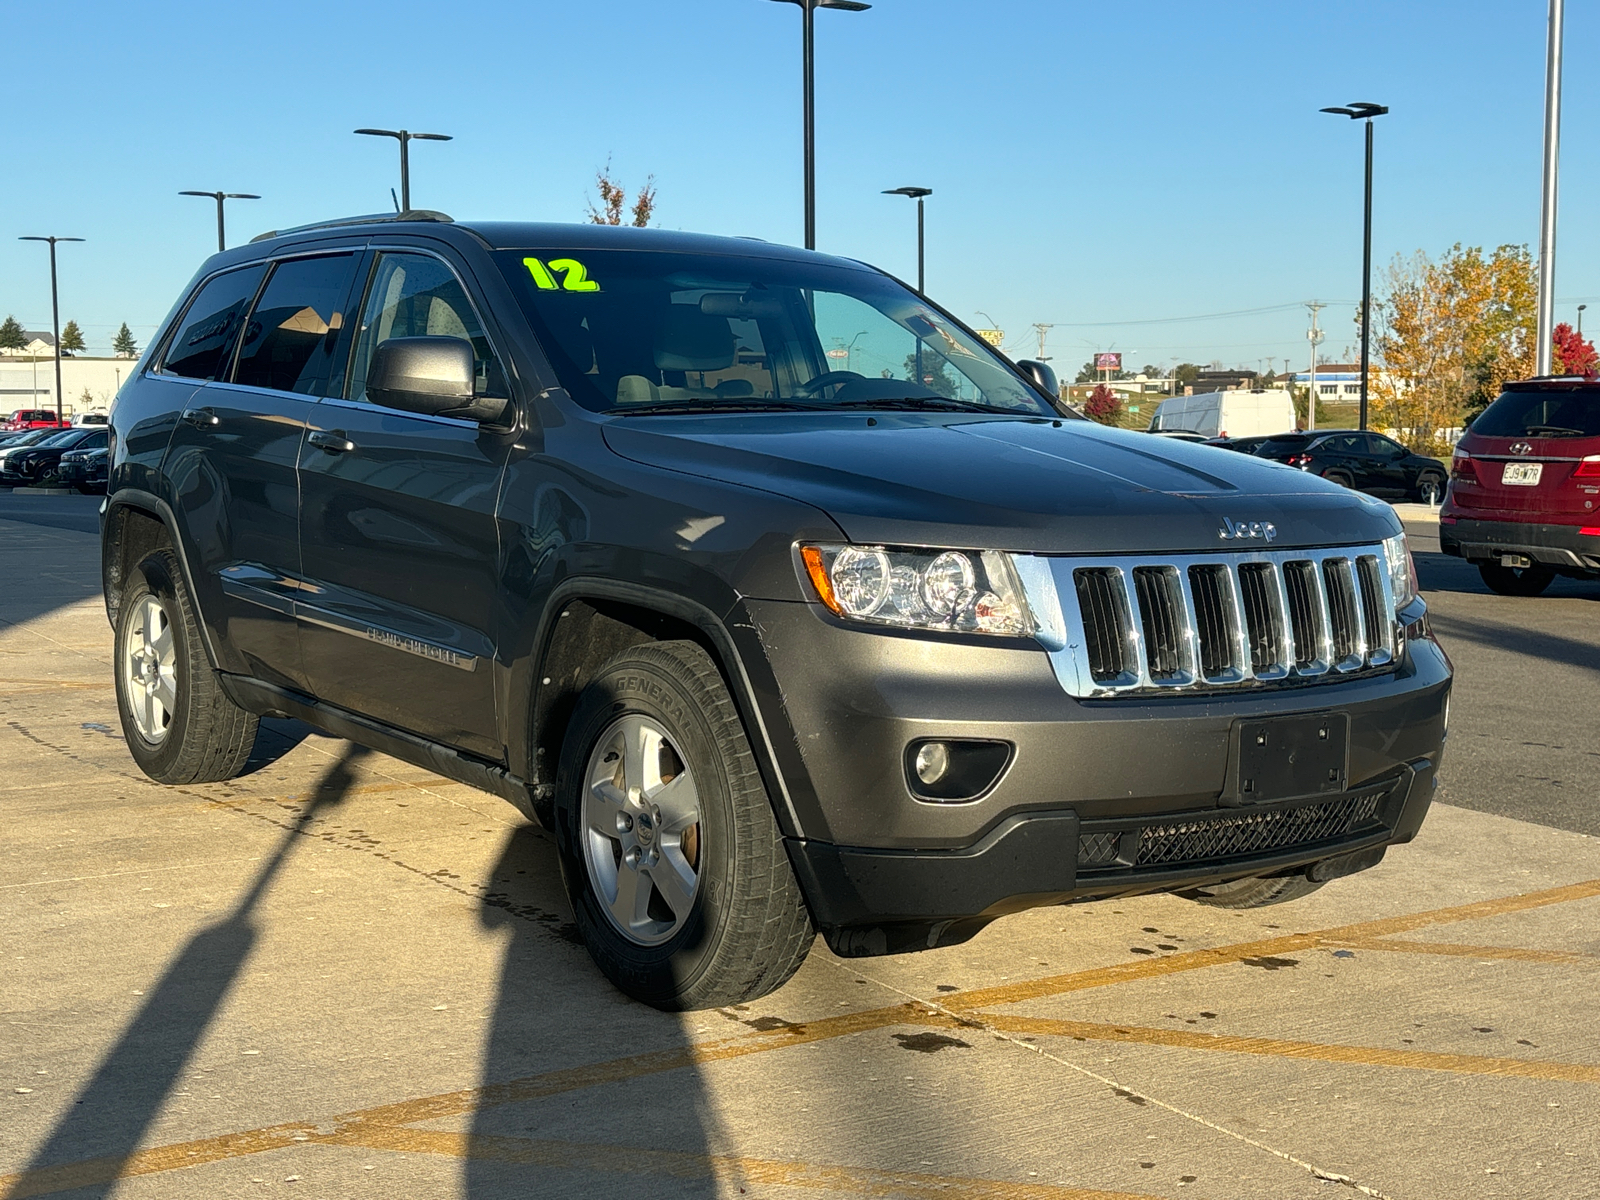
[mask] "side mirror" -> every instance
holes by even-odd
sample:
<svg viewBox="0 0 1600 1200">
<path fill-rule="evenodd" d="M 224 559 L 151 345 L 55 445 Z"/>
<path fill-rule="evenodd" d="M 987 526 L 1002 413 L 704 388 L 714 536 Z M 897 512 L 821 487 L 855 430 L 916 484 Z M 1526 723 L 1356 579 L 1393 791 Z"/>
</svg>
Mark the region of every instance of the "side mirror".
<svg viewBox="0 0 1600 1200">
<path fill-rule="evenodd" d="M 445 415 L 483 422 L 495 422 L 504 417 L 509 400 L 474 397 L 475 357 L 471 343 L 461 338 L 441 336 L 391 338 L 378 345 L 367 370 L 366 390 L 369 400 L 383 406 L 426 415 Z"/>
<path fill-rule="evenodd" d="M 1032 360 L 1023 360 L 1015 363 L 1020 372 L 1053 401 L 1058 401 L 1060 397 L 1059 383 L 1055 371 L 1045 363 Z"/>
</svg>

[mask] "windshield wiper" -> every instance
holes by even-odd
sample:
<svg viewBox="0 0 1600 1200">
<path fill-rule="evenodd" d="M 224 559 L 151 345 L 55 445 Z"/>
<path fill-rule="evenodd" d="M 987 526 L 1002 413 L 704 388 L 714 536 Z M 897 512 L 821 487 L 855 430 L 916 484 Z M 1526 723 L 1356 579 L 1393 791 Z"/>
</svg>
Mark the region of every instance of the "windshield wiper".
<svg viewBox="0 0 1600 1200">
<path fill-rule="evenodd" d="M 875 408 L 899 411 L 955 411 L 1038 417 L 1042 414 L 943 397 L 903 397 L 834 401 L 831 406 L 837 408 Z"/>
<path fill-rule="evenodd" d="M 632 405 L 609 410 L 612 415 L 677 415 L 710 412 L 755 412 L 759 411 L 812 412 L 818 411 L 817 405 L 778 401 L 768 401 L 752 399 L 737 399 L 733 400 L 672 401 Z"/>
<path fill-rule="evenodd" d="M 1568 427 L 1549 425 L 1531 425 L 1525 427 L 1525 436 L 1545 436 L 1558 437 L 1575 436 L 1579 437 L 1587 436 L 1584 430 Z"/>
</svg>

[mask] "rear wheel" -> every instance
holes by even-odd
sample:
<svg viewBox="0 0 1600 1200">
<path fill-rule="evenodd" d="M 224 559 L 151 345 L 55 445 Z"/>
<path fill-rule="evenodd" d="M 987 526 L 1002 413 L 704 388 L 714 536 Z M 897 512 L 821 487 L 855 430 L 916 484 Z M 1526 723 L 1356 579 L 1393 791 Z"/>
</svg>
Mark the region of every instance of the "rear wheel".
<svg viewBox="0 0 1600 1200">
<path fill-rule="evenodd" d="M 1268 878 L 1252 877 L 1180 892 L 1184 897 L 1209 906 L 1230 909 L 1249 909 L 1287 902 L 1304 897 L 1319 889 L 1323 883 L 1313 881 L 1302 875 Z"/>
<path fill-rule="evenodd" d="M 1337 469 L 1333 469 L 1324 473 L 1324 478 L 1345 488 L 1354 488 L 1354 483 L 1353 477 L 1345 471 Z"/>
<path fill-rule="evenodd" d="M 1495 563 L 1483 562 L 1477 565 L 1485 585 L 1500 595 L 1528 597 L 1536 596 L 1544 592 L 1555 578 L 1555 572 L 1551 568 L 1539 565 L 1522 568 L 1508 567 Z"/>
<path fill-rule="evenodd" d="M 132 757 L 147 776 L 165 785 L 226 780 L 239 775 L 248 761 L 259 719 L 236 705 L 221 689 L 206 656 L 192 602 L 172 551 L 160 550 L 143 559 L 130 574 L 120 602 L 115 637 L 115 683 L 121 725 Z"/>
<path fill-rule="evenodd" d="M 1419 501 L 1431 506 L 1438 503 L 1443 494 L 1444 488 L 1444 481 L 1437 473 L 1427 472 L 1419 477 L 1416 488 L 1416 496 Z"/>
<path fill-rule="evenodd" d="M 624 993 L 658 1008 L 677 1011 L 726 1006 L 767 994 L 783 984 L 803 962 L 815 936 L 739 716 L 712 660 L 697 644 L 675 641 L 636 646 L 613 659 L 580 696 L 564 741 L 557 787 L 563 870 L 584 942 L 600 970 Z"/>
</svg>

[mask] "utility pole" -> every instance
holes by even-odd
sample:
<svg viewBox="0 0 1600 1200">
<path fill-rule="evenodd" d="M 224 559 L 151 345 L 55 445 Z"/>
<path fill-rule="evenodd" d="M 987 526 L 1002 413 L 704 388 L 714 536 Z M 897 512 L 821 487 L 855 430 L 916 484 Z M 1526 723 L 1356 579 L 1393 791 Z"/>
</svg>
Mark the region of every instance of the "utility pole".
<svg viewBox="0 0 1600 1200">
<path fill-rule="evenodd" d="M 55 392 L 55 406 L 58 425 L 63 422 L 62 380 L 61 375 L 61 354 L 56 255 L 56 244 L 64 242 L 84 242 L 84 238 L 49 236 L 26 236 L 18 239 L 49 243 L 52 302 L 52 328 L 54 340 Z"/>
<path fill-rule="evenodd" d="M 1054 323 L 1033 323 L 1031 327 L 1035 330 L 1038 341 L 1038 354 L 1037 361 L 1044 362 L 1050 361 L 1045 353 L 1047 332 L 1054 327 Z"/>
<path fill-rule="evenodd" d="M 1563 0 L 1550 0 L 1549 6 L 1542 184 L 1541 223 L 1538 282 L 1536 375 L 1549 375 L 1553 369 L 1554 278 L 1555 268 L 1563 29 Z"/>
<path fill-rule="evenodd" d="M 1307 334 L 1310 345 L 1310 361 L 1308 383 L 1307 431 L 1314 431 L 1316 427 L 1317 386 L 1316 379 L 1317 349 L 1326 335 L 1317 325 L 1318 314 L 1325 304 L 1313 301 L 1306 304 L 1311 313 L 1311 324 Z"/>
</svg>

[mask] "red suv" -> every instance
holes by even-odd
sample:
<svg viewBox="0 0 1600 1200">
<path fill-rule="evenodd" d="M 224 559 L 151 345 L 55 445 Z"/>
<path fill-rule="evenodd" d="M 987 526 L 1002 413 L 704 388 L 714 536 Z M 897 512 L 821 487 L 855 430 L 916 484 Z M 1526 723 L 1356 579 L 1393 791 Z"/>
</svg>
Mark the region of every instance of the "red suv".
<svg viewBox="0 0 1600 1200">
<path fill-rule="evenodd" d="M 37 409 L 33 410 L 16 410 L 0 426 L 7 431 L 18 431 L 62 426 L 64 423 L 53 410 Z"/>
<path fill-rule="evenodd" d="M 1543 592 L 1557 575 L 1600 580 L 1600 381 L 1582 377 L 1549 377 L 1507 384 L 1499 397 L 1471 424 L 1455 451 L 1447 497 L 1440 513 L 1442 550 L 1476 563 L 1487 586 L 1501 594 L 1531 596 Z"/>
</svg>

